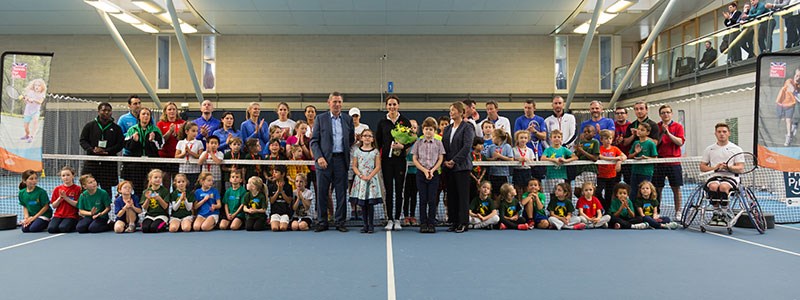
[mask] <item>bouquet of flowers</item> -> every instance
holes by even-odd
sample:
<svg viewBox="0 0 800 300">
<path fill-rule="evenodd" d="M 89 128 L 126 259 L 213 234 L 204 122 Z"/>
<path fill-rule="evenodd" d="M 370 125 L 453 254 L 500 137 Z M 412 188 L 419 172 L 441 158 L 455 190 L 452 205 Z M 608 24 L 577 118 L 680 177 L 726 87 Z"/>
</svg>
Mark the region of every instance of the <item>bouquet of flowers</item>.
<svg viewBox="0 0 800 300">
<path fill-rule="evenodd" d="M 395 142 L 400 144 L 407 145 L 413 143 L 418 139 L 416 133 L 412 132 L 411 128 L 404 126 L 398 123 L 395 128 L 391 130 L 391 134 Z M 402 152 L 402 149 L 393 149 L 390 156 L 400 156 Z"/>
</svg>

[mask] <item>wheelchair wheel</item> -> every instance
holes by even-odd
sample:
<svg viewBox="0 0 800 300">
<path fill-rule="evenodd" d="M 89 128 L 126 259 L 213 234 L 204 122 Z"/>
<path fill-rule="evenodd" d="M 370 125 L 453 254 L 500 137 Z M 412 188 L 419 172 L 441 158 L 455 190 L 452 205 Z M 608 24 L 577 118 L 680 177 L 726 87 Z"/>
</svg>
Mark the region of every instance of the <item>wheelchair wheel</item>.
<svg viewBox="0 0 800 300">
<path fill-rule="evenodd" d="M 757 200 L 754 194 L 750 188 L 746 188 L 744 196 L 746 200 L 745 204 L 748 214 L 753 225 L 760 234 L 764 233 L 767 227 L 766 221 L 765 217 Z"/>
<path fill-rule="evenodd" d="M 684 229 L 689 227 L 697 216 L 700 209 L 700 205 L 702 205 L 702 197 L 704 196 L 702 187 L 698 187 L 698 188 L 694 190 L 688 199 L 687 203 L 684 204 L 682 215 L 681 223 Z"/>
</svg>

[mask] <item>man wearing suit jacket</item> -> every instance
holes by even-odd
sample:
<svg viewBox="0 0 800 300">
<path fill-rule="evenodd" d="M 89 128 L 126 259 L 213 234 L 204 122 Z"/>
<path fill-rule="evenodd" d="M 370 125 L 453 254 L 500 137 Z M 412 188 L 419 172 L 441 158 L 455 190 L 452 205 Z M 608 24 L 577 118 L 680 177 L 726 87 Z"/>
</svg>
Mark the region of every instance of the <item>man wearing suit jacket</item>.
<svg viewBox="0 0 800 300">
<path fill-rule="evenodd" d="M 318 185 L 317 196 L 317 212 L 318 222 L 315 232 L 327 231 L 329 225 L 325 217 L 329 214 L 327 205 L 331 183 L 335 191 L 336 197 L 335 221 L 336 229 L 343 233 L 349 230 L 345 227 L 346 213 L 347 179 L 347 172 L 350 165 L 350 148 L 354 141 L 354 125 L 350 116 L 342 113 L 343 98 L 339 92 L 334 92 L 329 95 L 327 102 L 329 106 L 329 112 L 317 115 L 314 122 L 312 138 L 310 144 L 313 156 L 315 157 L 316 177 Z"/>
<path fill-rule="evenodd" d="M 469 175 L 473 167 L 471 158 L 470 157 L 472 142 L 475 136 L 474 127 L 470 124 L 463 121 L 465 110 L 463 102 L 454 102 L 450 107 L 450 117 L 453 122 L 444 129 L 442 140 L 445 150 L 445 156 L 443 165 L 446 181 L 446 188 L 448 192 L 448 216 L 452 224 L 448 231 L 459 233 L 466 231 L 468 223 L 468 211 L 469 197 L 468 184 L 463 184 L 470 181 Z"/>
</svg>

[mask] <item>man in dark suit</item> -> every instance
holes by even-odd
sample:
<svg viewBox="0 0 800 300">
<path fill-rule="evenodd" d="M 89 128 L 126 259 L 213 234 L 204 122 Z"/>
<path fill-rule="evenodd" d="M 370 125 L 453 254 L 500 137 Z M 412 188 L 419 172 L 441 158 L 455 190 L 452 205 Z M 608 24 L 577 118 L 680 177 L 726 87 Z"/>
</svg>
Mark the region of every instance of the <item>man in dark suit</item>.
<svg viewBox="0 0 800 300">
<path fill-rule="evenodd" d="M 315 157 L 316 177 L 318 185 L 317 196 L 317 212 L 318 222 L 315 232 L 327 231 L 329 225 L 325 217 L 328 213 L 328 200 L 330 187 L 333 186 L 336 195 L 335 224 L 340 233 L 349 231 L 345 226 L 346 215 L 347 173 L 350 163 L 350 148 L 354 141 L 354 127 L 351 116 L 342 113 L 343 98 L 339 92 L 334 92 L 329 95 L 327 102 L 329 106 L 329 112 L 317 115 L 314 122 L 313 132 L 310 144 L 313 156 Z"/>
<path fill-rule="evenodd" d="M 463 102 L 454 102 L 450 107 L 450 116 L 453 122 L 444 129 L 442 140 L 445 150 L 445 156 L 443 166 L 443 170 L 445 174 L 449 203 L 448 208 L 448 216 L 452 224 L 448 231 L 460 233 L 466 231 L 468 223 L 469 185 L 464 183 L 470 182 L 469 175 L 473 167 L 470 155 L 471 151 L 472 142 L 475 136 L 474 128 L 471 124 L 464 121 L 465 108 Z"/>
<path fill-rule="evenodd" d="M 728 51 L 728 61 L 733 62 L 739 61 L 742 59 L 741 50 L 741 43 L 737 43 L 737 45 L 731 45 L 736 38 L 739 32 L 734 32 L 724 37 L 727 43 Z M 725 19 L 723 24 L 727 27 L 731 27 L 737 25 L 741 16 L 742 12 L 737 10 L 738 3 L 732 1 L 728 6 L 728 12 L 723 12 L 723 16 Z"/>
</svg>

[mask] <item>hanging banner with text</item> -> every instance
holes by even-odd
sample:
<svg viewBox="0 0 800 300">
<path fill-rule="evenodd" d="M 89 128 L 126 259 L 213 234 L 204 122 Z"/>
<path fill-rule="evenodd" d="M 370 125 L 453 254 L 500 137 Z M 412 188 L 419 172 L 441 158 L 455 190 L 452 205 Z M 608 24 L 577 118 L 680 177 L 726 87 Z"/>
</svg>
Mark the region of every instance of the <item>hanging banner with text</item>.
<svg viewBox="0 0 800 300">
<path fill-rule="evenodd" d="M 0 107 L 2 112 L 0 119 L 0 168 L 17 173 L 30 169 L 38 172 L 42 170 L 42 149 L 45 101 L 48 90 L 52 53 L 38 53 L 4 52 L 2 56 L 2 84 L 0 88 L 2 103 Z"/>
<path fill-rule="evenodd" d="M 758 64 L 756 76 L 755 115 L 756 126 L 754 142 L 755 146 L 754 151 L 757 155 L 760 166 L 786 172 L 800 172 L 800 138 L 797 134 L 800 121 L 800 69 L 800 54 L 790 53 L 782 53 L 778 54 L 766 54 L 758 56 Z"/>
</svg>

